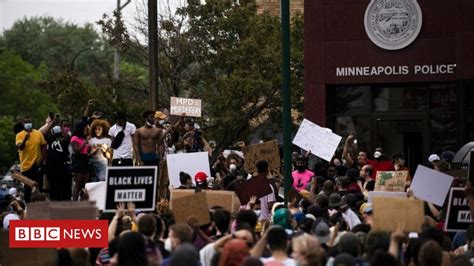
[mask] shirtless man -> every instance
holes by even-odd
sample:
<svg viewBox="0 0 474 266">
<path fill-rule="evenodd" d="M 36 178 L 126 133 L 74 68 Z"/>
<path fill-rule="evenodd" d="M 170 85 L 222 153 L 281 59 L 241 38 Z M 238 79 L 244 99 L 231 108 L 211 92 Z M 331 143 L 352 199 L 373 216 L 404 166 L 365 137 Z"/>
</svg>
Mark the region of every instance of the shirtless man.
<svg viewBox="0 0 474 266">
<path fill-rule="evenodd" d="M 155 126 L 155 111 L 147 111 L 143 113 L 143 117 L 146 121 L 145 125 L 136 130 L 134 145 L 135 145 L 135 151 L 138 151 L 137 157 L 137 161 L 138 165 L 147 165 L 158 166 L 159 159 L 158 154 L 158 149 L 161 141 L 162 135 L 162 130 L 156 127 Z"/>
</svg>

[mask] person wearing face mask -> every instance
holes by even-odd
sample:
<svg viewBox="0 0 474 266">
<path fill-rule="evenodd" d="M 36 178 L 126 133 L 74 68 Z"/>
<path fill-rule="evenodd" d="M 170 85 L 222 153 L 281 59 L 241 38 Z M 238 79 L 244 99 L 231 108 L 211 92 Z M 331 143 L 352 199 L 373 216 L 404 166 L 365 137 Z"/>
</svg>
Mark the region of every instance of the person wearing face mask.
<svg viewBox="0 0 474 266">
<path fill-rule="evenodd" d="M 68 169 L 69 161 L 69 152 L 68 147 L 70 142 L 70 138 L 66 131 L 64 131 L 59 125 L 52 127 L 51 133 L 47 138 L 47 152 L 48 156 L 46 158 L 46 174 L 49 184 L 49 194 L 51 200 L 56 200 L 61 201 L 71 200 L 71 195 L 72 177 Z"/>
<path fill-rule="evenodd" d="M 368 164 L 372 165 L 373 170 L 372 177 L 374 180 L 376 176 L 378 171 L 393 171 L 394 169 L 394 165 L 392 164 L 392 160 L 391 160 L 386 156 L 385 155 L 382 148 L 378 146 L 375 150 L 374 155 L 373 153 L 374 160 L 368 160 Z"/>
<path fill-rule="evenodd" d="M 171 257 L 175 251 L 183 244 L 188 243 L 192 244 L 193 238 L 193 230 L 188 224 L 182 223 L 178 223 L 173 225 L 169 228 L 169 233 L 168 237 L 165 241 L 165 249 L 170 252 L 171 252 Z M 163 261 L 162 265 L 165 266 L 171 265 L 171 258 L 168 258 Z"/>
<path fill-rule="evenodd" d="M 307 161 L 306 157 L 302 156 L 301 156 L 297 158 L 295 162 L 295 166 L 296 170 L 292 172 L 293 186 L 294 189 L 299 192 L 306 189 L 311 180 L 314 176 L 313 172 L 307 169 Z"/>
<path fill-rule="evenodd" d="M 158 166 L 158 149 L 160 141 L 162 137 L 162 130 L 161 130 L 155 126 L 155 111 L 146 111 L 143 113 L 143 117 L 145 120 L 145 125 L 136 130 L 136 134 L 134 136 L 134 150 L 138 152 L 136 160 L 137 160 L 138 165 L 143 165 Z"/>
<path fill-rule="evenodd" d="M 43 135 L 40 131 L 33 129 L 32 119 L 26 116 L 23 120 L 24 129 L 16 135 L 15 143 L 19 154 L 20 162 L 20 168 L 21 174 L 33 180 L 38 183 L 38 188 L 42 189 L 43 180 L 41 171 L 40 170 L 44 157 L 44 151 L 47 143 Z M 31 198 L 31 188 L 26 185 L 24 193 L 26 202 L 29 202 Z"/>
</svg>

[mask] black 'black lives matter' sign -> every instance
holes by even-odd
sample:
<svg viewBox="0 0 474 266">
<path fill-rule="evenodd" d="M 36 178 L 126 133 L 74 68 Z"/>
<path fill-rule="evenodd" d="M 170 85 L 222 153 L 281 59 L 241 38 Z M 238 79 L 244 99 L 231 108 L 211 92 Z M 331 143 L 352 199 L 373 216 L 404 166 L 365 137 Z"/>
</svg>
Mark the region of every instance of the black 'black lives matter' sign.
<svg viewBox="0 0 474 266">
<path fill-rule="evenodd" d="M 469 204 L 467 199 L 464 193 L 464 188 L 451 188 L 449 195 L 448 207 L 445 226 L 445 231 L 465 231 L 472 222 Z"/>
<path fill-rule="evenodd" d="M 156 166 L 143 166 L 141 167 L 108 167 L 106 180 L 107 184 L 106 195 L 105 211 L 111 212 L 116 210 L 116 205 L 122 202 L 123 203 L 131 202 L 135 203 L 136 211 L 149 211 L 154 210 L 156 201 L 157 168 Z"/>
</svg>

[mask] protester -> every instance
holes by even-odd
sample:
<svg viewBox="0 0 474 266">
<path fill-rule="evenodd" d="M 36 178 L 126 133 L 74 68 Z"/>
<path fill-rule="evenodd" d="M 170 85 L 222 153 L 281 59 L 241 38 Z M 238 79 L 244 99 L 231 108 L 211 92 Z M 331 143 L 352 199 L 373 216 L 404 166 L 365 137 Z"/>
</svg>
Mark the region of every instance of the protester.
<svg viewBox="0 0 474 266">
<path fill-rule="evenodd" d="M 158 152 L 158 148 L 161 142 L 163 132 L 159 128 L 155 127 L 155 111 L 145 111 L 142 116 L 145 120 L 145 125 L 137 129 L 134 135 L 134 150 L 138 153 L 136 158 L 138 165 L 158 166 L 159 160 Z"/>
<path fill-rule="evenodd" d="M 313 172 L 308 170 L 307 167 L 307 158 L 302 156 L 301 156 L 296 159 L 295 166 L 296 170 L 292 172 L 293 186 L 294 189 L 299 192 L 299 191 L 304 190 L 306 189 L 309 183 L 314 176 Z"/>
<path fill-rule="evenodd" d="M 153 240 L 156 232 L 156 222 L 155 217 L 151 214 L 145 214 L 138 219 L 138 231 L 144 235 L 146 243 L 146 248 L 147 258 L 150 265 L 157 265 L 155 266 L 161 265 L 162 259 L 160 249 L 158 244 Z"/>
<path fill-rule="evenodd" d="M 111 158 L 111 153 L 112 151 L 111 146 L 112 142 L 107 133 L 109 131 L 110 127 L 109 123 L 105 120 L 99 119 L 95 119 L 90 126 L 90 131 L 91 138 L 89 139 L 89 143 L 91 146 L 91 157 L 90 161 L 94 169 L 96 177 L 98 181 L 105 181 L 106 175 L 106 170 L 108 163 Z"/>
<path fill-rule="evenodd" d="M 29 178 L 38 183 L 37 189 L 43 189 L 43 179 L 41 167 L 44 157 L 43 151 L 47 143 L 43 135 L 40 131 L 33 129 L 33 123 L 31 117 L 25 117 L 23 120 L 23 130 L 16 135 L 15 143 L 19 154 L 21 174 Z M 31 194 L 32 190 L 29 186 L 25 186 L 24 196 L 26 202 L 29 202 L 31 198 Z"/>
<path fill-rule="evenodd" d="M 73 151 L 72 162 L 72 166 L 74 174 L 74 179 L 75 183 L 73 193 L 73 200 L 78 200 L 80 192 L 85 186 L 86 182 L 88 182 L 90 177 L 90 167 L 89 156 L 90 146 L 86 138 L 88 131 L 87 124 L 81 121 L 76 123 L 74 132 L 73 132 L 71 140 L 71 144 Z"/>
<path fill-rule="evenodd" d="M 142 234 L 135 232 L 128 232 L 123 235 L 120 238 L 118 249 L 118 252 L 110 259 L 111 265 L 126 266 L 132 265 L 135 266 L 146 266 L 150 265 L 147 258 L 146 247 L 145 240 Z"/>
<path fill-rule="evenodd" d="M 49 196 L 51 200 L 71 200 L 72 177 L 69 170 L 69 152 L 68 147 L 70 142 L 70 138 L 66 131 L 59 126 L 54 126 L 51 131 L 51 134 L 47 138 L 47 155 L 45 163 L 45 170 L 49 185 Z"/>
<path fill-rule="evenodd" d="M 317 266 L 321 265 L 323 252 L 317 239 L 307 234 L 303 234 L 293 238 L 292 241 L 292 250 L 293 248 L 292 256 L 297 264 L 303 266 Z"/>
<path fill-rule="evenodd" d="M 192 243 L 193 237 L 193 229 L 187 224 L 181 223 L 173 225 L 169 228 L 169 235 L 165 242 L 165 249 L 171 252 L 171 257 L 173 257 L 175 251 L 183 244 L 188 243 Z M 165 266 L 171 265 L 171 258 L 169 258 L 164 260 L 162 265 Z"/>
<path fill-rule="evenodd" d="M 112 141 L 111 146 L 113 150 L 113 155 L 112 166 L 133 166 L 132 154 L 137 158 L 139 157 L 138 151 L 133 149 L 133 137 L 135 133 L 136 129 L 135 125 L 133 123 L 127 122 L 127 118 L 125 113 L 121 112 L 116 112 L 115 117 L 116 123 L 109 129 L 108 135 L 112 137 Z"/>
<path fill-rule="evenodd" d="M 188 173 L 182 172 L 179 173 L 180 184 L 182 184 L 176 189 L 191 189 L 193 186 L 192 178 L 191 177 Z"/>
</svg>

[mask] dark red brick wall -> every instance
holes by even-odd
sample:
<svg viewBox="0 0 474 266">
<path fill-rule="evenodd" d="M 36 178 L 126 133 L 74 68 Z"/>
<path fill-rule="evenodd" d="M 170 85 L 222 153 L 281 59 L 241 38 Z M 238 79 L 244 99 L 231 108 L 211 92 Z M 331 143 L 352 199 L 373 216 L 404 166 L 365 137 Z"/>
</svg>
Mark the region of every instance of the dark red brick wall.
<svg viewBox="0 0 474 266">
<path fill-rule="evenodd" d="M 385 50 L 375 45 L 367 36 L 364 26 L 364 14 L 369 2 L 368 0 L 314 0 L 305 2 L 305 48 L 305 117 L 324 126 L 326 122 L 326 86 L 332 84 L 361 84 L 384 83 L 423 82 L 454 81 L 460 79 L 474 79 L 474 0 L 418 0 L 423 16 L 423 24 L 420 33 L 415 41 L 404 49 L 393 51 Z M 408 75 L 341 77 L 336 77 L 336 67 L 363 66 L 390 66 L 407 65 L 411 68 L 415 65 L 435 65 L 437 64 L 456 64 L 455 74 L 419 75 L 413 75 L 413 68 Z"/>
</svg>

